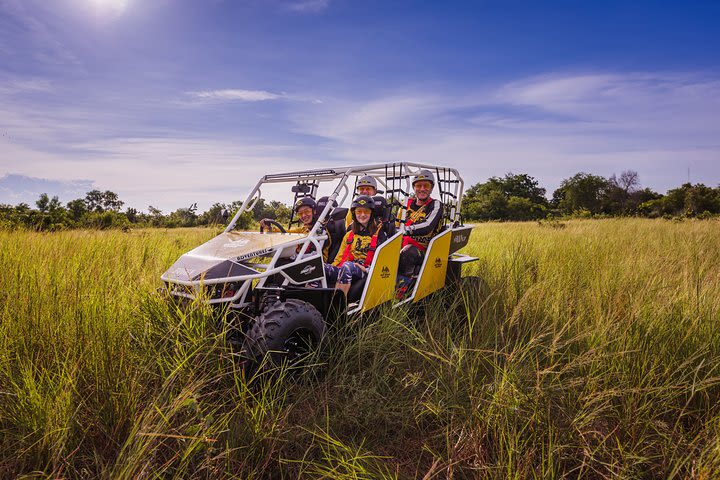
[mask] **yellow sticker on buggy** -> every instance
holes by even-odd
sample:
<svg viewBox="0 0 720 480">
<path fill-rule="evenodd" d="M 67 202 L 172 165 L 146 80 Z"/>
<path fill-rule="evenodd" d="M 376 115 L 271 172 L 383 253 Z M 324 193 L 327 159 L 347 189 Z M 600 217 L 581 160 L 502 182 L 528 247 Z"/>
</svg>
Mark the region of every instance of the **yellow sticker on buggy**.
<svg viewBox="0 0 720 480">
<path fill-rule="evenodd" d="M 423 265 L 418 278 L 413 299 L 414 303 L 445 286 L 446 276 L 452 236 L 452 230 L 448 229 L 437 236 L 431 241 L 425 254 Z"/>
<path fill-rule="evenodd" d="M 361 311 L 366 311 L 390 300 L 394 297 L 396 278 L 398 270 L 399 257 L 402 241 L 402 235 L 398 233 L 377 247 L 371 268 L 362 299 Z"/>
</svg>

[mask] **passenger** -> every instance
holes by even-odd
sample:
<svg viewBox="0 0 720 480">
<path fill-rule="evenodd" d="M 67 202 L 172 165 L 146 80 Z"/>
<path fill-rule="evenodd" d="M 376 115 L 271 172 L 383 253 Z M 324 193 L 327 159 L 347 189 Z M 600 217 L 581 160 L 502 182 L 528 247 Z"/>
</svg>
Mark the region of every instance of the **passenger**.
<svg viewBox="0 0 720 480">
<path fill-rule="evenodd" d="M 371 197 L 375 196 L 377 193 L 377 182 L 375 178 L 369 175 L 366 175 L 358 179 L 356 186 L 356 195 L 363 195 Z M 348 211 L 345 221 L 346 228 L 348 228 L 353 221 L 352 215 L 351 211 Z"/>
<path fill-rule="evenodd" d="M 415 195 L 408 200 L 405 223 L 405 229 L 399 263 L 398 296 L 402 297 L 411 283 L 412 277 L 415 273 L 415 269 L 421 264 L 424 254 L 431 239 L 441 231 L 442 227 L 441 220 L 443 216 L 443 205 L 441 201 L 430 197 L 435 183 L 434 176 L 431 171 L 423 169 L 413 179 L 412 184 Z"/>
<path fill-rule="evenodd" d="M 370 196 L 360 195 L 353 202 L 350 209 L 353 221 L 341 244 L 341 248 L 332 264 L 324 264 L 326 278 L 329 286 L 334 283 L 336 289 L 341 291 L 347 295 L 352 283 L 362 279 L 366 276 L 377 246 L 385 240 L 385 236 L 381 229 L 382 225 L 377 222 L 373 215 L 374 201 Z"/>
</svg>

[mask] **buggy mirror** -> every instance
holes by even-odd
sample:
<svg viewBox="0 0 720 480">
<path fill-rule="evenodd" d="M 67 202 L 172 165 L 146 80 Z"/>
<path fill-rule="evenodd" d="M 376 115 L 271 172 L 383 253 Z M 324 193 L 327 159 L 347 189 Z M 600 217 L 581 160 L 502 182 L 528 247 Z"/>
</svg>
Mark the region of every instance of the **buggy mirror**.
<svg viewBox="0 0 720 480">
<path fill-rule="evenodd" d="M 294 193 L 301 193 L 306 194 L 310 192 L 311 188 L 309 184 L 298 184 L 291 187 L 291 191 Z"/>
</svg>

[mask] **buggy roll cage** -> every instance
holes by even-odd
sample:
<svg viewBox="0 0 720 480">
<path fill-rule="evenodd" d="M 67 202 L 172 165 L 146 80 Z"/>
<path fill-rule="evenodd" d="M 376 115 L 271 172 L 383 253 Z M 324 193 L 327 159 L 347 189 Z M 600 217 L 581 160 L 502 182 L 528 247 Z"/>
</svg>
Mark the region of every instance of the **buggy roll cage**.
<svg viewBox="0 0 720 480">
<path fill-rule="evenodd" d="M 340 180 L 328 199 L 327 205 L 318 217 L 312 230 L 311 235 L 323 224 L 335 201 L 341 206 L 351 192 L 346 183 L 351 176 L 369 175 L 374 177 L 383 188 L 387 200 L 403 209 L 403 221 L 404 217 L 405 202 L 400 202 L 396 195 L 400 193 L 404 201 L 412 195 L 411 177 L 423 169 L 434 171 L 436 178 L 435 186 L 444 205 L 449 207 L 444 216 L 444 224 L 459 222 L 464 183 L 456 169 L 416 163 L 402 162 L 403 163 L 381 164 L 344 167 L 329 169 L 320 169 L 265 175 L 257 183 L 227 226 L 225 232 L 232 231 L 242 213 L 252 210 L 261 196 L 261 188 L 262 184 L 295 182 L 299 185 L 309 185 L 310 191 L 302 195 L 296 193 L 295 200 L 303 196 L 316 197 L 319 182 Z M 402 223 L 400 228 L 404 230 Z M 293 218 L 291 213 L 291 224 Z"/>
</svg>

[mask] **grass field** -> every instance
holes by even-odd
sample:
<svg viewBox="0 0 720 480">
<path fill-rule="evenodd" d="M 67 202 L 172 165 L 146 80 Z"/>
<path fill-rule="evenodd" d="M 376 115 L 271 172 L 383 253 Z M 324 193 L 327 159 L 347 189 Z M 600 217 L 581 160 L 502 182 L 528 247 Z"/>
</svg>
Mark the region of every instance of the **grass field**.
<svg viewBox="0 0 720 480">
<path fill-rule="evenodd" d="M 720 478 L 720 222 L 618 219 L 539 224 L 479 224 L 466 251 L 481 258 L 465 272 L 482 278 L 479 288 L 430 302 L 421 318 L 393 310 L 333 331 L 320 365 L 299 379 L 244 378 L 210 311 L 199 308 L 180 313 L 156 294 L 160 275 L 178 256 L 216 233 L 207 229 L 51 233 L 0 232 L 0 476 L 71 478 L 486 478 Z"/>
</svg>

